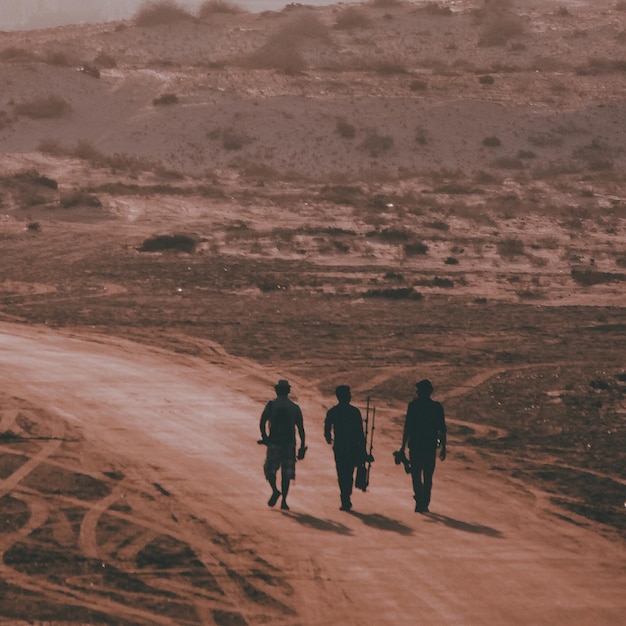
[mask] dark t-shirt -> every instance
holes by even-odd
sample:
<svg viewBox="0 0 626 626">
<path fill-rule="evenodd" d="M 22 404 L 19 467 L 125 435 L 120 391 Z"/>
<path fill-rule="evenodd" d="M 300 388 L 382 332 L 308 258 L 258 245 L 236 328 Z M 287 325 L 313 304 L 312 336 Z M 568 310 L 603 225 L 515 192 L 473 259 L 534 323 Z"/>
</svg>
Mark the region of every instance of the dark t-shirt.
<svg viewBox="0 0 626 626">
<path fill-rule="evenodd" d="M 356 465 L 362 463 L 366 452 L 366 444 L 363 429 L 363 422 L 360 410 L 356 407 L 348 403 L 339 403 L 330 409 L 327 413 L 324 426 L 324 434 L 326 439 L 330 438 L 332 433 L 334 441 L 333 446 L 336 456 L 351 462 Z"/>
<path fill-rule="evenodd" d="M 262 416 L 269 421 L 269 430 L 268 441 L 272 444 L 284 446 L 295 446 L 295 429 L 298 423 L 302 421 L 302 415 L 300 407 L 295 403 L 286 397 L 279 397 L 267 403 Z"/>
<path fill-rule="evenodd" d="M 430 450 L 436 449 L 438 440 L 445 434 L 447 430 L 445 422 L 443 406 L 439 402 L 435 401 L 430 398 L 416 398 L 408 404 L 406 419 L 406 427 L 408 435 L 408 443 L 409 449 Z"/>
</svg>

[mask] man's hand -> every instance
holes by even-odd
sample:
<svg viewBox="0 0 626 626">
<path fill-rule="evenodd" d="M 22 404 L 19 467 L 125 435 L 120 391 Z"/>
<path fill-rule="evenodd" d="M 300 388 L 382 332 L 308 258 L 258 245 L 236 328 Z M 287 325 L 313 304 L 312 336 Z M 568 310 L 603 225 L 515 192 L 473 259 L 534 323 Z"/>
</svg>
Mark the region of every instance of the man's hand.
<svg viewBox="0 0 626 626">
<path fill-rule="evenodd" d="M 297 456 L 297 460 L 303 460 L 305 457 L 306 452 L 307 448 L 306 446 L 301 446 L 298 451 Z"/>
<path fill-rule="evenodd" d="M 326 439 L 327 444 L 331 445 L 333 443 L 331 435 L 324 438 Z"/>
<path fill-rule="evenodd" d="M 444 445 L 441 449 L 439 457 L 441 461 L 443 461 L 445 460 L 447 455 L 446 448 Z"/>
</svg>

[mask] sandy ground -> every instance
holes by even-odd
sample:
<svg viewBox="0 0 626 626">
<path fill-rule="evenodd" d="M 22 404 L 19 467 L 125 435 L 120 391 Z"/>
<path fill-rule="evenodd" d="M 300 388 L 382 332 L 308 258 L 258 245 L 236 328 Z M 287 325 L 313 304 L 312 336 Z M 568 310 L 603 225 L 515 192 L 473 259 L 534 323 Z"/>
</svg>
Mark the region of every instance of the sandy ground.
<svg viewBox="0 0 626 626">
<path fill-rule="evenodd" d="M 623 357 L 626 266 L 626 138 L 624 122 L 626 11 L 620 2 L 479 2 L 416 4 L 379 0 L 346 14 L 344 5 L 313 8 L 293 5 L 280 12 L 220 14 L 152 26 L 129 21 L 0 35 L 0 624 L 353 625 L 611 625 L 624 615 L 626 376 Z M 418 378 L 431 377 L 450 421 L 450 457 L 438 466 L 430 515 L 415 515 L 409 479 L 393 462 L 404 409 Z M 371 395 L 379 410 L 370 492 L 355 494 L 353 514 L 340 513 L 332 453 L 322 438 L 323 419 L 337 382 L 351 384 L 359 407 Z M 260 412 L 278 377 L 288 377 L 305 415 L 309 448 L 285 512 L 266 507 L 269 489 L 262 476 L 263 448 L 256 445 Z M 176 244 L 148 250 L 156 235 Z"/>
<path fill-rule="evenodd" d="M 127 342 L 3 324 L 1 332 L 2 428 L 23 436 L 23 440 L 2 442 L 2 460 L 22 450 L 19 468 L 2 476 L 1 493 L 26 506 L 25 525 L 2 533 L 2 576 L 16 597 L 33 596 L 41 604 L 88 607 L 94 623 L 177 624 L 418 624 L 617 624 L 626 608 L 624 596 L 624 546 L 561 519 L 545 497 L 511 481 L 492 478 L 468 448 L 460 456 L 452 440 L 450 458 L 438 466 L 431 515 L 413 514 L 409 480 L 392 462 L 391 453 L 397 443 L 383 437 L 376 442 L 377 457 L 368 493 L 356 493 L 354 514 L 339 512 L 332 457 L 320 433 L 327 402 L 296 380 L 293 393 L 303 408 L 310 446 L 306 460 L 299 464 L 288 513 L 268 508 L 261 469 L 263 450 L 255 445 L 258 414 L 274 380 L 249 363 L 217 352 L 212 362 L 150 349 Z M 66 561 L 32 573 L 22 562 L 12 566 L 11 555 L 32 546 L 34 534 L 47 529 L 46 549 L 66 550 Z M 141 576 L 148 586 L 115 585 L 101 573 L 84 571 L 87 560 L 134 580 Z M 60 471 L 75 478 L 51 493 L 33 475 Z M 63 524 L 54 511 L 54 503 L 81 509 L 75 520 Z M 168 559 L 154 557 L 168 540 L 178 545 Z M 198 588 L 193 574 L 213 580 L 213 590 Z M 72 559 L 84 569 L 60 582 Z M 156 611 L 155 604 L 166 593 L 170 613 Z M 95 484 L 78 490 L 79 476 Z M 25 416 L 30 420 L 30 435 L 25 431 Z"/>
</svg>

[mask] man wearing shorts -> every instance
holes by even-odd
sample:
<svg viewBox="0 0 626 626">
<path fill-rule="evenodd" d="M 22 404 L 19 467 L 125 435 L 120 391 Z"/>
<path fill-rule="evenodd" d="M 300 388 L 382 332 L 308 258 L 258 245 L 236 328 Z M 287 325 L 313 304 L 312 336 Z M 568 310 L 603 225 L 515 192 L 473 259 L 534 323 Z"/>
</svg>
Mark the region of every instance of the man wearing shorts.
<svg viewBox="0 0 626 626">
<path fill-rule="evenodd" d="M 297 456 L 299 460 L 303 459 L 306 450 L 302 411 L 299 406 L 288 397 L 291 390 L 288 380 L 281 379 L 274 387 L 277 397 L 266 404 L 260 420 L 261 442 L 267 446 L 267 450 L 264 468 L 265 477 L 272 488 L 272 494 L 268 502 L 268 506 L 273 507 L 282 495 L 281 510 L 289 510 L 286 500 L 291 480 L 295 480 L 296 451 L 296 428 L 300 441 L 300 446 Z M 281 471 L 281 491 L 277 486 L 277 474 L 279 467 Z"/>
</svg>

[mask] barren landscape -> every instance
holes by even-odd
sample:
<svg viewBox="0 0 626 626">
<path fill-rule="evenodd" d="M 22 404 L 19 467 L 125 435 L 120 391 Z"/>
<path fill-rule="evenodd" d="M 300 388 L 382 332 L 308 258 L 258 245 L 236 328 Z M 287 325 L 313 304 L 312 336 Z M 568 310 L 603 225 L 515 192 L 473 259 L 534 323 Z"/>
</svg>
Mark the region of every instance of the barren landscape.
<svg viewBox="0 0 626 626">
<path fill-rule="evenodd" d="M 363 5 L 289 6 L 280 12 L 246 13 L 229 4 L 207 1 L 196 15 L 164 2 L 146 6 L 132 21 L 0 34 L 0 624 L 372 624 L 526 624 L 609 625 L 623 620 L 626 522 L 626 288 L 626 2 L 568 3 L 506 0 L 410 3 L 376 0 Z M 450 433 L 450 458 L 438 465 L 430 516 L 413 514 L 409 480 L 390 456 L 400 443 L 403 413 L 418 379 L 427 377 L 445 406 Z M 293 487 L 289 513 L 268 509 L 257 428 L 261 409 L 279 378 L 288 377 L 305 416 L 309 451 Z M 354 514 L 341 513 L 331 451 L 323 441 L 323 419 L 337 384 L 351 384 L 356 405 L 375 404 L 377 423 L 372 481 L 367 494 L 356 493 Z"/>
</svg>

